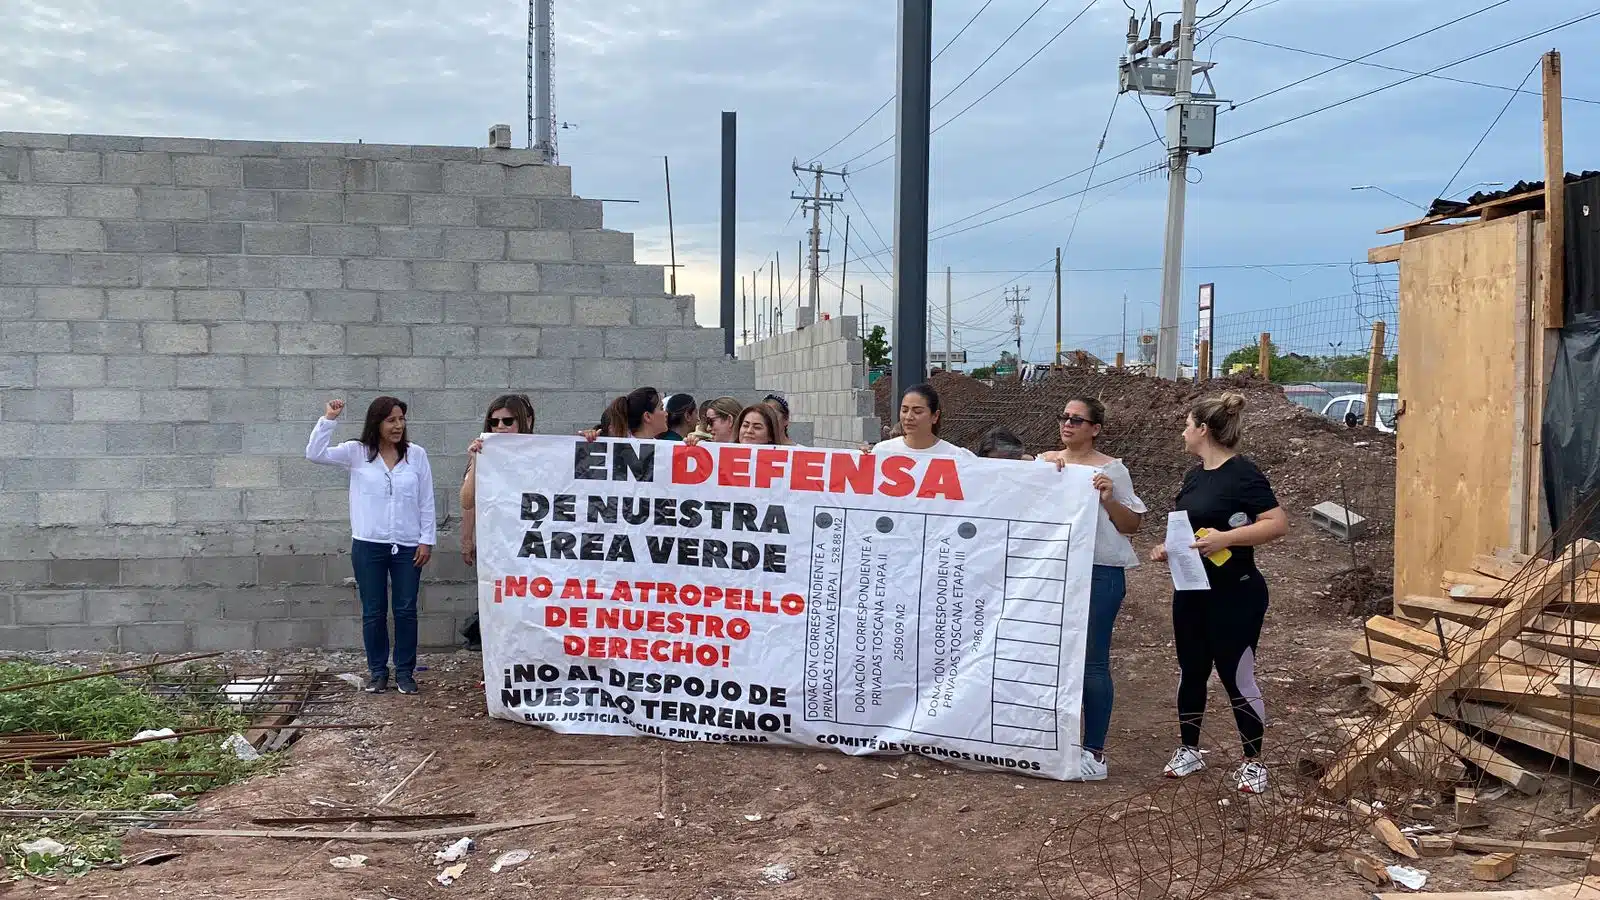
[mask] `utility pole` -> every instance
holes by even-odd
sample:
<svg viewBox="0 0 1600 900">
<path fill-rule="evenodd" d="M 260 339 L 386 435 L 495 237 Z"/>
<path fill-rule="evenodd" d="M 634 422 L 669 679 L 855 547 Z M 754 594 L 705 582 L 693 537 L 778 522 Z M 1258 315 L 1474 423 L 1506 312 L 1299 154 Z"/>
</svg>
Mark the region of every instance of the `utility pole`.
<svg viewBox="0 0 1600 900">
<path fill-rule="evenodd" d="M 554 115 L 552 96 L 552 0 L 530 0 L 529 81 L 530 85 L 529 146 L 543 154 L 546 163 L 554 163 L 558 157 L 553 135 Z"/>
<path fill-rule="evenodd" d="M 847 288 L 847 282 L 850 227 L 850 218 L 847 213 L 846 220 L 844 247 L 840 284 L 841 295 L 839 316 L 843 318 L 845 314 L 845 300 Z"/>
<path fill-rule="evenodd" d="M 1016 355 L 1019 377 L 1022 360 L 1021 355 L 1022 348 L 1021 332 L 1024 321 L 1022 310 L 1030 298 L 1031 289 L 1013 285 L 1004 299 L 1007 304 L 1015 304 L 1015 311 L 1011 318 L 1015 331 Z"/>
<path fill-rule="evenodd" d="M 944 367 L 946 372 L 951 371 L 953 356 L 953 339 L 952 302 L 951 298 L 952 292 L 952 273 L 951 268 L 947 266 L 946 279 L 946 293 L 945 316 L 946 320 L 945 335 L 945 350 Z"/>
<path fill-rule="evenodd" d="M 1056 325 L 1056 334 L 1054 367 L 1059 369 L 1062 364 L 1062 253 L 1061 248 L 1057 246 L 1055 260 Z"/>
<path fill-rule="evenodd" d="M 782 304 L 782 295 L 775 295 L 769 288 L 769 335 L 776 335 L 776 318 Z M 774 257 L 773 282 L 780 291 L 783 286 L 781 275 L 781 253 L 775 252 Z"/>
<path fill-rule="evenodd" d="M 895 142 L 896 169 L 892 316 L 892 403 L 896 403 L 906 389 L 926 378 L 926 346 L 922 327 L 928 308 L 929 180 L 929 153 L 931 126 L 932 0 L 898 0 L 897 47 L 898 63 Z"/>
<path fill-rule="evenodd" d="M 863 333 L 862 335 L 863 339 L 866 337 L 867 317 L 866 317 L 864 297 L 864 285 L 858 285 L 858 292 L 860 307 L 860 327 Z"/>
<path fill-rule="evenodd" d="M 1127 350 L 1126 344 L 1127 332 L 1127 295 L 1125 291 L 1122 298 L 1122 316 L 1121 345 L 1119 355 L 1125 359 Z"/>
<path fill-rule="evenodd" d="M 820 254 L 829 252 L 821 246 L 820 220 L 823 206 L 830 207 L 843 200 L 843 195 L 831 193 L 823 194 L 823 175 L 843 177 L 847 172 L 825 170 L 820 163 L 801 168 L 797 163 L 792 163 L 792 171 L 797 175 L 802 171 L 812 174 L 814 178 L 814 193 L 809 196 L 791 193 L 791 199 L 802 200 L 802 210 L 809 210 L 812 215 L 812 226 L 810 232 L 810 258 L 811 272 L 809 298 L 810 306 L 801 306 L 797 321 L 797 327 L 807 327 L 820 311 Z"/>
<path fill-rule="evenodd" d="M 734 352 L 734 304 L 733 281 L 736 251 L 736 225 L 737 113 L 732 111 L 723 111 L 721 115 L 721 152 L 722 156 L 721 179 L 721 294 L 720 325 L 724 331 L 725 355 L 732 356 Z M 676 268 L 672 285 L 676 286 Z"/>
<path fill-rule="evenodd" d="M 1195 64 L 1194 41 L 1197 0 L 1182 0 L 1181 20 L 1172 39 L 1162 43 L 1159 19 L 1152 20 L 1150 38 L 1140 39 L 1138 18 L 1130 19 L 1126 55 L 1119 61 L 1121 90 L 1173 97 L 1167 112 L 1167 126 L 1169 198 L 1164 245 L 1161 315 L 1156 360 L 1158 377 L 1173 379 L 1178 375 L 1178 338 L 1188 160 L 1189 153 L 1209 154 L 1215 144 L 1215 91 L 1194 91 L 1193 77 L 1197 72 L 1209 79 L 1210 62 Z M 1163 58 L 1176 48 L 1176 60 Z"/>
<path fill-rule="evenodd" d="M 742 330 L 742 335 L 741 344 L 748 344 L 749 332 L 748 312 L 749 300 L 745 278 L 741 274 L 741 283 L 740 287 L 741 299 L 741 316 L 744 326 Z"/>
<path fill-rule="evenodd" d="M 801 321 L 802 315 L 802 287 L 801 283 L 803 270 L 801 261 L 803 252 L 804 241 L 797 241 L 796 270 L 796 311 L 794 323 L 795 328 L 804 327 Z"/>
</svg>

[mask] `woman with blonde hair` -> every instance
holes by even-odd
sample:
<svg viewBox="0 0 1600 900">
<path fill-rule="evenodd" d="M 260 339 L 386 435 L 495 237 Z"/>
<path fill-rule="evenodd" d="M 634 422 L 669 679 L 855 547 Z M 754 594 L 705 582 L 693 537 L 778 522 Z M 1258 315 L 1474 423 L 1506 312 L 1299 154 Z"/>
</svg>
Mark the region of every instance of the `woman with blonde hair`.
<svg viewBox="0 0 1600 900">
<path fill-rule="evenodd" d="M 1254 560 L 1254 548 L 1284 536 L 1290 524 L 1266 477 L 1252 461 L 1237 452 L 1243 430 L 1244 397 L 1234 392 L 1197 401 L 1189 410 L 1183 435 L 1185 451 L 1201 460 L 1185 477 L 1174 508 L 1187 512 L 1210 587 L 1206 590 L 1173 592 L 1173 626 L 1180 673 L 1178 704 L 1181 744 L 1165 768 L 1166 777 L 1183 778 L 1205 768 L 1199 745 L 1210 675 L 1214 668 L 1230 698 L 1245 757 L 1234 775 L 1239 792 L 1261 794 L 1268 789 L 1268 771 L 1260 761 L 1265 725 L 1265 708 L 1255 674 L 1255 655 L 1268 605 L 1268 587 Z M 1150 553 L 1155 562 L 1168 558 L 1163 544 Z"/>
<path fill-rule="evenodd" d="M 695 441 L 711 441 L 721 443 L 737 443 L 737 424 L 744 407 L 735 397 L 723 396 L 705 402 L 700 409 L 699 426 L 690 437 Z"/>
</svg>

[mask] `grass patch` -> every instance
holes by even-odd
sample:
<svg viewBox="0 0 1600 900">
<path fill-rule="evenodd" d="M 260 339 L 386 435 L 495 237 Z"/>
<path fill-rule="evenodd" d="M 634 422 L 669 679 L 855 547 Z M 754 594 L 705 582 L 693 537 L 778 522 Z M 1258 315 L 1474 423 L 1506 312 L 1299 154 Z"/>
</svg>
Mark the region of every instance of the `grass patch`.
<svg viewBox="0 0 1600 900">
<path fill-rule="evenodd" d="M 219 692 L 215 704 L 203 698 L 153 696 L 141 682 L 103 677 L 0 694 L 0 735 L 27 732 L 54 734 L 75 740 L 126 741 L 142 730 L 168 728 L 178 731 L 216 727 L 225 731 L 116 749 L 109 756 L 79 758 L 57 769 L 11 764 L 0 766 L 0 807 L 11 809 L 125 811 L 179 810 L 190 806 L 192 796 L 260 771 L 268 762 L 245 763 L 222 744 L 232 732 L 246 730 L 250 721 L 223 703 Z M 119 861 L 121 852 L 114 826 L 62 815 L 26 820 L 0 819 L 0 857 L 9 871 L 19 874 L 82 873 L 95 865 Z M 0 687 L 42 681 L 74 674 L 81 670 L 19 662 L 0 662 Z M 20 846 L 44 836 L 68 847 L 61 856 L 25 855 Z M 168 772 L 216 774 L 171 776 Z"/>
</svg>

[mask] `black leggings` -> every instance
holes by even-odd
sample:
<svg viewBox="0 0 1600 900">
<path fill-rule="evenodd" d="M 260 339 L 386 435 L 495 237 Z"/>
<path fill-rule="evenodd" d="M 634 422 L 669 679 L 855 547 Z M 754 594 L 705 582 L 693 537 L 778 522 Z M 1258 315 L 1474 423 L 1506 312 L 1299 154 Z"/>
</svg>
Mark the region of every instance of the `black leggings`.
<svg viewBox="0 0 1600 900">
<path fill-rule="evenodd" d="M 1230 699 L 1246 758 L 1255 758 L 1261 753 L 1265 723 L 1265 709 L 1255 675 L 1255 655 L 1269 599 L 1266 584 L 1259 572 L 1252 571 L 1236 582 L 1209 591 L 1175 592 L 1173 610 L 1174 635 L 1181 676 L 1177 699 L 1182 745 L 1198 749 L 1211 671 L 1215 669 Z"/>
</svg>

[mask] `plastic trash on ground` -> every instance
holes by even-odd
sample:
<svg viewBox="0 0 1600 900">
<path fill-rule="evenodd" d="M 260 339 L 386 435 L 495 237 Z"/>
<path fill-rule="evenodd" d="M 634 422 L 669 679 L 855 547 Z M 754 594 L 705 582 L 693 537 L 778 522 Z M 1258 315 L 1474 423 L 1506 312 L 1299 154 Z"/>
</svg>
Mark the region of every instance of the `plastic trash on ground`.
<svg viewBox="0 0 1600 900">
<path fill-rule="evenodd" d="M 52 857 L 63 857 L 67 851 L 66 846 L 49 838 L 39 838 L 19 845 L 19 848 L 25 856 L 38 855 Z"/>
<path fill-rule="evenodd" d="M 760 879 L 767 884 L 776 884 L 788 882 L 795 878 L 795 871 L 790 867 L 783 864 L 772 864 L 763 868 Z"/>
<path fill-rule="evenodd" d="M 365 867 L 368 857 L 363 855 L 355 854 L 347 856 L 334 857 L 330 860 L 330 864 L 335 868 L 342 869 L 348 869 L 361 868 Z"/>
<path fill-rule="evenodd" d="M 492 865 L 490 871 L 497 874 L 503 869 L 515 867 L 527 861 L 532 855 L 530 851 L 523 849 L 518 849 L 503 852 Z"/>
<path fill-rule="evenodd" d="M 456 880 L 462 877 L 467 867 L 467 863 L 461 863 L 443 870 L 435 879 L 441 886 L 449 886 Z"/>
<path fill-rule="evenodd" d="M 475 842 L 470 837 L 464 837 L 448 847 L 434 855 L 434 865 L 456 862 L 465 857 L 469 852 L 475 848 Z"/>
<path fill-rule="evenodd" d="M 1390 865 L 1386 870 L 1389 875 L 1396 883 L 1414 891 L 1421 890 L 1425 885 L 1429 874 L 1428 870 L 1420 870 L 1406 866 Z"/>
<path fill-rule="evenodd" d="M 222 748 L 232 751 L 239 760 L 247 762 L 252 762 L 260 759 L 260 753 L 240 734 L 233 734 L 221 744 Z"/>
<path fill-rule="evenodd" d="M 164 728 L 160 729 L 154 729 L 144 730 L 134 735 L 133 740 L 137 741 L 152 740 L 159 738 L 170 737 L 176 740 L 175 732 L 169 728 Z"/>
</svg>

